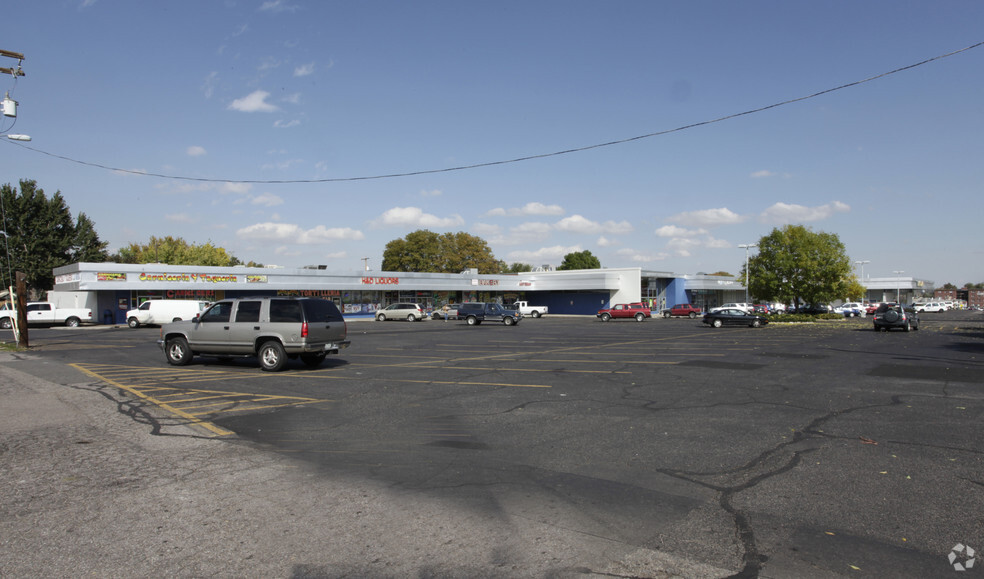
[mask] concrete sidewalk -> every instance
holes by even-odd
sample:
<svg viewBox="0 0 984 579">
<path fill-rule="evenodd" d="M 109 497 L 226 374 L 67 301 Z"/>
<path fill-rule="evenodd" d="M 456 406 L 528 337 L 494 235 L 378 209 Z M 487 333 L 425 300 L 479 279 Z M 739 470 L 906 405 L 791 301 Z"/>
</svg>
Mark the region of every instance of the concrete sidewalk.
<svg viewBox="0 0 984 579">
<path fill-rule="evenodd" d="M 234 438 L 219 440 L 185 426 L 154 418 L 154 410 L 97 381 L 54 385 L 17 370 L 18 361 L 32 355 L 0 352 L 0 577 L 158 577 L 162 576 L 271 577 L 613 577 L 721 577 L 726 571 L 560 528 L 544 522 L 487 513 L 365 479 L 325 473 Z"/>
</svg>

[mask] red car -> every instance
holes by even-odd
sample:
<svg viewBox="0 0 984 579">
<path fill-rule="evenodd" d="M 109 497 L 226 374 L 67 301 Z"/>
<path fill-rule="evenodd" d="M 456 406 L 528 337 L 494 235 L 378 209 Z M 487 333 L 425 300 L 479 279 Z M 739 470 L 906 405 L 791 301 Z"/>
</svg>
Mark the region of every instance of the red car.
<svg viewBox="0 0 984 579">
<path fill-rule="evenodd" d="M 690 304 L 677 304 L 671 308 L 665 309 L 661 312 L 664 318 L 668 318 L 672 316 L 685 316 L 692 319 L 702 315 L 702 310 L 693 306 Z"/>
<path fill-rule="evenodd" d="M 651 311 L 647 305 L 640 303 L 632 303 L 628 304 L 618 304 L 610 308 L 599 310 L 596 316 L 606 322 L 614 318 L 634 318 L 637 322 L 641 322 L 651 317 Z"/>
</svg>

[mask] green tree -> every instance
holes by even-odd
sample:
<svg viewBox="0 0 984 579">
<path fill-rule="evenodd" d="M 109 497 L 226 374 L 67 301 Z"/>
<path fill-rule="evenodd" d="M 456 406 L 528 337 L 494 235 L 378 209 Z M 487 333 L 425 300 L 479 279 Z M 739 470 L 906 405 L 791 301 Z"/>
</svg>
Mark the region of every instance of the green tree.
<svg viewBox="0 0 984 579">
<path fill-rule="evenodd" d="M 600 260 L 596 257 L 588 250 L 570 253 L 565 256 L 562 263 L 557 269 L 562 270 L 600 269 L 601 265 Z"/>
<path fill-rule="evenodd" d="M 91 220 L 82 213 L 75 221 L 59 190 L 50 199 L 34 180 L 20 180 L 18 189 L 8 184 L 0 185 L 0 205 L 3 209 L 3 231 L 6 237 L 0 261 L 4 286 L 11 284 L 9 273 L 16 270 L 25 272 L 28 292 L 35 298 L 54 286 L 53 269 L 77 261 L 77 256 L 103 262 L 105 245 L 98 238 Z"/>
<path fill-rule="evenodd" d="M 151 236 L 147 244 L 132 243 L 121 249 L 111 257 L 115 262 L 136 264 L 147 263 L 164 263 L 172 265 L 229 266 L 242 264 L 237 258 L 227 253 L 225 249 L 214 245 L 209 241 L 204 244 L 190 244 L 182 238 L 175 238 L 171 236 L 166 236 L 162 238 Z"/>
<path fill-rule="evenodd" d="M 793 303 L 798 300 L 805 303 L 818 304 L 848 298 L 852 289 L 860 286 L 852 272 L 851 261 L 847 255 L 845 247 L 836 234 L 813 231 L 801 225 L 788 225 L 774 230 L 758 241 L 759 253 L 748 261 L 749 292 L 758 299 L 771 302 Z M 745 278 L 745 268 L 743 267 L 738 277 Z"/>
<path fill-rule="evenodd" d="M 486 241 L 480 238 L 463 232 L 438 234 L 428 230 L 418 230 L 408 234 L 405 238 L 392 240 L 385 247 L 381 268 L 385 271 L 455 273 L 474 268 L 483 274 L 501 273 L 504 263 L 496 259 Z"/>
<path fill-rule="evenodd" d="M 91 262 L 96 263 L 109 261 L 109 256 L 106 250 L 108 244 L 99 239 L 92 221 L 85 213 L 78 213 L 75 228 L 75 235 L 70 252 L 70 262 Z"/>
<path fill-rule="evenodd" d="M 514 274 L 518 273 L 529 272 L 533 270 L 533 266 L 529 264 L 517 262 L 514 262 L 504 269 L 503 273 Z"/>
<path fill-rule="evenodd" d="M 952 283 L 948 282 L 941 287 L 941 289 L 948 290 L 954 290 L 958 289 L 956 285 Z"/>
<path fill-rule="evenodd" d="M 731 274 L 725 271 L 720 271 L 708 274 L 710 276 L 733 277 L 731 275 Z"/>
</svg>

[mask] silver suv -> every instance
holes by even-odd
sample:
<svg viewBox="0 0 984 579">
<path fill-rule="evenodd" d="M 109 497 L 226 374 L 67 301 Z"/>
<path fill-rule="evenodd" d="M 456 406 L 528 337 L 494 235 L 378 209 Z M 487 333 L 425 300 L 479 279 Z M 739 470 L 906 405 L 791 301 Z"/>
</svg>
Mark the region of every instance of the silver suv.
<svg viewBox="0 0 984 579">
<path fill-rule="evenodd" d="M 397 320 L 406 320 L 411 322 L 420 321 L 427 319 L 426 313 L 419 304 L 413 303 L 394 303 L 377 312 L 375 317 L 376 321 Z"/>
<path fill-rule="evenodd" d="M 253 297 L 221 300 L 215 303 L 192 320 L 169 323 L 162 326 L 159 343 L 169 364 L 181 366 L 189 364 L 195 355 L 227 357 L 236 356 L 256 356 L 263 371 L 279 371 L 285 367 L 288 359 L 300 358 L 307 366 L 314 367 L 320 365 L 328 354 L 338 354 L 340 349 L 347 348 L 350 343 L 346 338 L 347 328 L 342 315 L 332 301 L 316 298 Z"/>
</svg>

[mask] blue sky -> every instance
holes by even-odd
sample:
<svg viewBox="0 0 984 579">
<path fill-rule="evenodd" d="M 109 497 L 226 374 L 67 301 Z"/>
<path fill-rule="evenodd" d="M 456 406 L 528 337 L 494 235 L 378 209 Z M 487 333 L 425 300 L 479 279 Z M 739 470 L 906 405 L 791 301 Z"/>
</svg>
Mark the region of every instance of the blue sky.
<svg viewBox="0 0 984 579">
<path fill-rule="evenodd" d="M 85 211 L 112 249 L 166 234 L 221 245 L 242 260 L 289 266 L 324 264 L 333 271 L 378 270 L 386 243 L 421 228 L 480 235 L 504 261 L 558 265 L 570 251 L 590 250 L 604 265 L 683 273 L 739 271 L 746 255 L 737 245 L 754 241 L 790 222 L 839 235 L 853 260 L 866 260 L 865 276 L 891 276 L 896 271 L 941 283 L 984 282 L 984 243 L 981 236 L 984 114 L 984 46 L 876 80 L 760 112 L 606 147 L 466 170 L 427 172 L 559 152 L 661 132 L 742 113 L 858 81 L 983 42 L 984 3 L 976 1 L 684 2 L 631 1 L 450 2 L 209 1 L 7 0 L 0 48 L 25 54 L 24 77 L 0 76 L 0 88 L 20 103 L 15 126 L 4 118 L 3 131 L 32 135 L 28 148 L 3 140 L 0 183 L 34 179 L 49 194 L 60 190 L 74 213 Z"/>
</svg>

